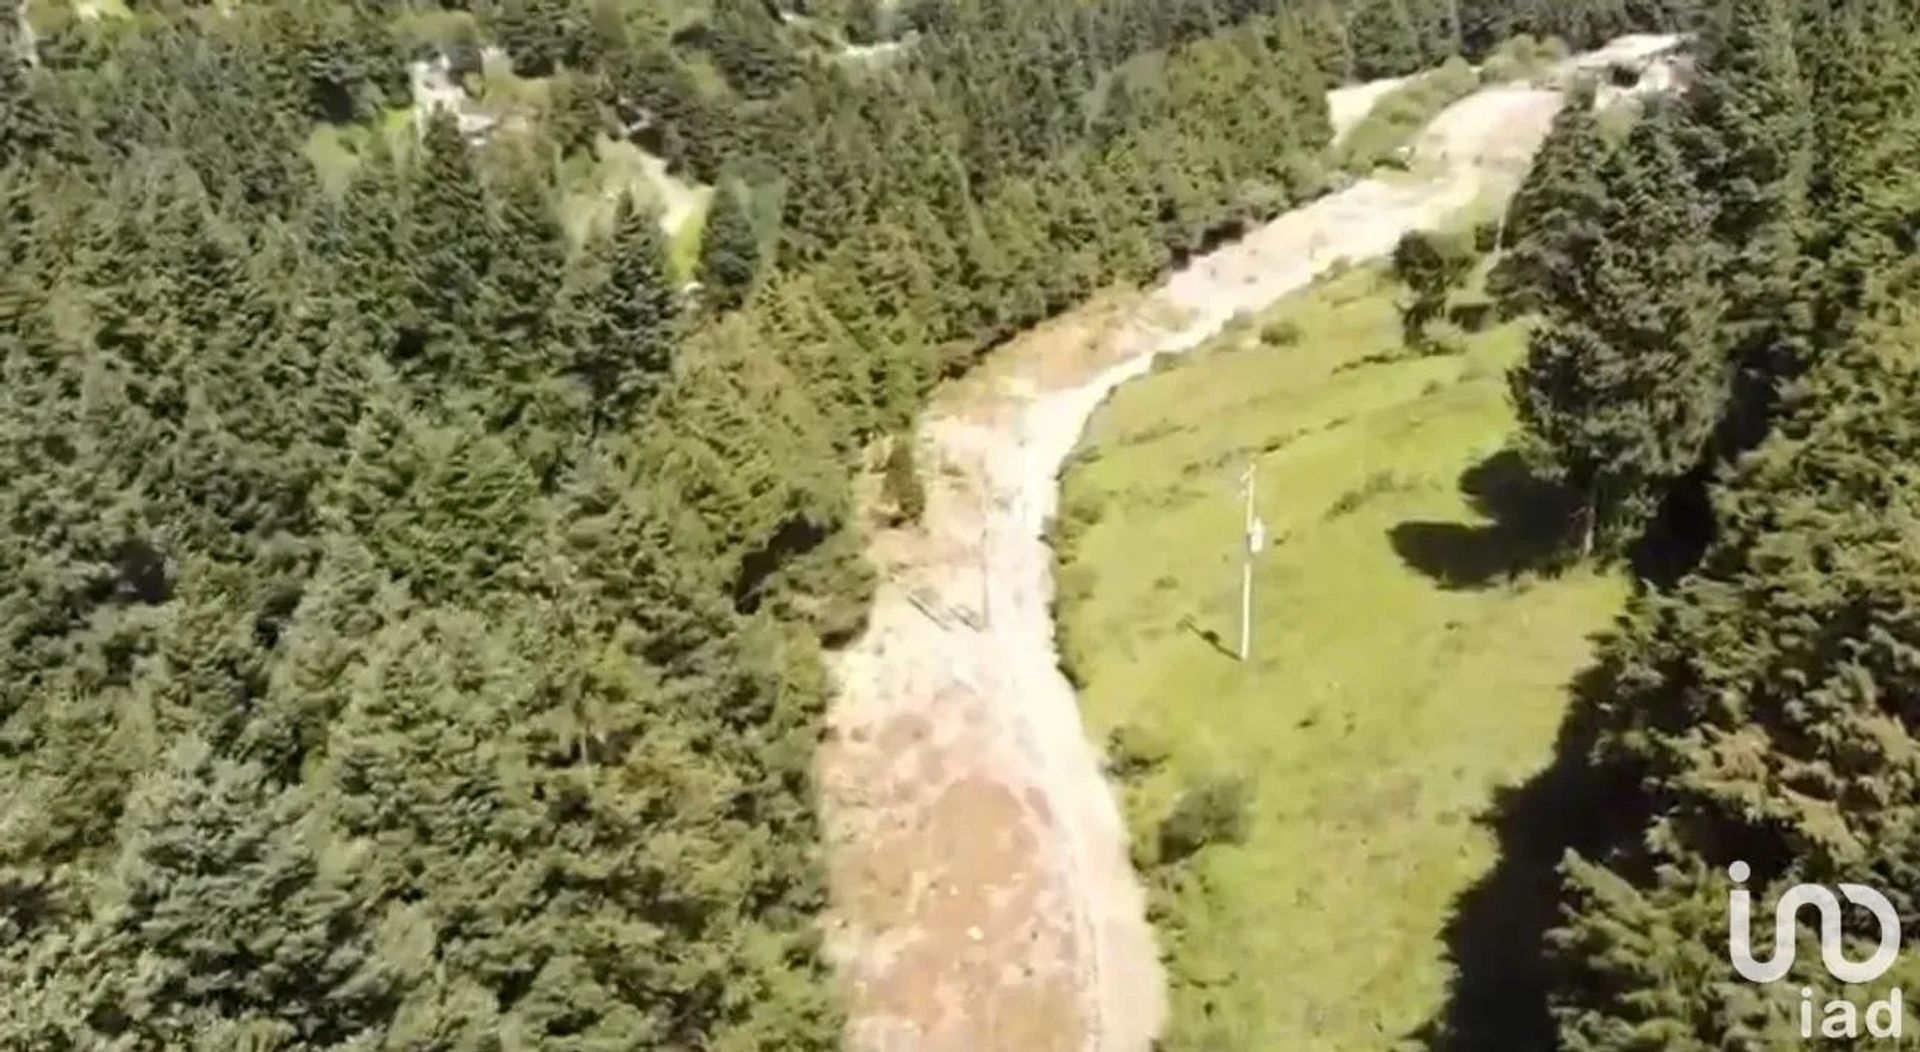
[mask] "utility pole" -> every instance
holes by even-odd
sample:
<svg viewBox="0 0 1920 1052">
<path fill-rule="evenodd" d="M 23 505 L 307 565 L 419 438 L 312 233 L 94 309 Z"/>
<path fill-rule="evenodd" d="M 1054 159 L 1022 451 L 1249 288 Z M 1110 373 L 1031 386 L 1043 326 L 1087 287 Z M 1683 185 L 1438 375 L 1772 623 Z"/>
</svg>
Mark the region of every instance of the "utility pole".
<svg viewBox="0 0 1920 1052">
<path fill-rule="evenodd" d="M 1254 558 L 1264 549 L 1266 538 L 1264 525 L 1255 513 L 1257 462 L 1250 462 L 1242 478 L 1245 501 L 1245 529 L 1243 555 L 1241 601 L 1241 629 L 1238 656 L 1243 663 L 1250 659 L 1253 611 Z"/>
</svg>

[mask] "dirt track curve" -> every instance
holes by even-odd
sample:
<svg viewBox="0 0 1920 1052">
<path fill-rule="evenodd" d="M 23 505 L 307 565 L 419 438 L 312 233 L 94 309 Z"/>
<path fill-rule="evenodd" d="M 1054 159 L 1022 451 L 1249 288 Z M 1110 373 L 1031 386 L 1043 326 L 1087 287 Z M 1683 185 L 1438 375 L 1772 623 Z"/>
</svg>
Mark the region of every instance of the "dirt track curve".
<svg viewBox="0 0 1920 1052">
<path fill-rule="evenodd" d="M 1091 304 L 995 350 L 972 375 L 938 392 L 918 435 L 930 501 L 920 530 L 875 532 L 869 551 L 883 578 L 867 633 L 835 663 L 838 687 L 819 764 L 834 902 L 828 940 L 852 1011 L 846 1047 L 856 1052 L 1146 1052 L 1164 1016 L 1162 980 L 1143 896 L 1126 854 L 1127 834 L 1096 745 L 1085 739 L 1073 690 L 1057 669 L 1045 524 L 1055 505 L 1058 473 L 1095 407 L 1115 386 L 1146 371 L 1155 355 L 1190 350 L 1239 313 L 1259 309 L 1308 284 L 1338 260 L 1381 257 L 1409 230 L 1433 226 L 1481 196 L 1513 185 L 1562 102 L 1554 91 L 1508 85 L 1483 90 L 1444 112 L 1415 145 L 1415 177 L 1365 181 L 1304 206 L 1193 262 L 1147 294 Z M 1670 38 L 1632 37 L 1578 60 L 1595 68 L 1669 49 Z M 1334 94 L 1332 109 L 1344 123 L 1365 112 L 1364 87 Z"/>
</svg>

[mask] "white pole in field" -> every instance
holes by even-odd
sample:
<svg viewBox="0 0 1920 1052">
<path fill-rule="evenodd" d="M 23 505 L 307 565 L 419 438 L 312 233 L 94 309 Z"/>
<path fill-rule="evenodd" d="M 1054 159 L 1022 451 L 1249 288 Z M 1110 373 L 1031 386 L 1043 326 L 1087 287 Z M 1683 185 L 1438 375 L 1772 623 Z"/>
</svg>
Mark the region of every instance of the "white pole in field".
<svg viewBox="0 0 1920 1052">
<path fill-rule="evenodd" d="M 1245 533 L 1243 555 L 1239 660 L 1244 663 L 1250 658 L 1253 603 L 1253 559 L 1263 542 L 1262 530 L 1255 514 L 1256 466 L 1250 462 L 1244 477 L 1245 503 Z"/>
</svg>

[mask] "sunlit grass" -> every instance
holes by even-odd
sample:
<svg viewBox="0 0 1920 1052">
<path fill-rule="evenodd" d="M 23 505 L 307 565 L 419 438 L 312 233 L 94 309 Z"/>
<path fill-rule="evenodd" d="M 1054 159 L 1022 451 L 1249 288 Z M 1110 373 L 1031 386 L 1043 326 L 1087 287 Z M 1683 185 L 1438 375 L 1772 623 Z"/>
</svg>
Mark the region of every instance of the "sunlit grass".
<svg viewBox="0 0 1920 1052">
<path fill-rule="evenodd" d="M 1474 92 L 1482 83 L 1473 68 L 1462 59 L 1454 58 L 1435 70 L 1415 76 L 1380 99 L 1339 144 L 1335 159 L 1343 169 L 1363 175 L 1381 164 L 1402 164 L 1415 137 L 1451 104 Z"/>
<path fill-rule="evenodd" d="M 1061 575 L 1064 648 L 1083 688 L 1088 731 L 1103 738 L 1123 727 L 1146 756 L 1165 749 L 1161 765 L 1129 780 L 1129 810 L 1154 888 L 1154 909 L 1173 988 L 1167 1049 L 1340 1051 L 1388 1049 L 1443 1007 L 1448 975 L 1443 933 L 1451 902 L 1494 863 L 1493 837 L 1476 823 L 1498 793 L 1548 764 L 1570 677 L 1588 661 L 1591 637 L 1621 605 L 1625 585 L 1582 570 L 1549 580 L 1503 574 L 1509 552 L 1459 484 L 1464 473 L 1496 459 L 1512 427 L 1502 374 L 1523 348 L 1517 325 L 1469 337 L 1459 356 L 1406 356 L 1388 278 L 1369 269 L 1337 278 L 1242 326 L 1195 357 L 1126 387 L 1098 415 L 1064 486 L 1061 530 L 1072 553 Z M 1151 865 L 1158 824 L 1186 788 L 1238 778 L 1250 792 L 1244 843 L 1208 847 L 1178 866 Z M 1226 653 L 1237 643 L 1242 515 L 1236 480 L 1249 461 L 1259 463 L 1259 512 L 1276 540 L 1258 563 L 1253 661 L 1243 666 Z"/>
</svg>

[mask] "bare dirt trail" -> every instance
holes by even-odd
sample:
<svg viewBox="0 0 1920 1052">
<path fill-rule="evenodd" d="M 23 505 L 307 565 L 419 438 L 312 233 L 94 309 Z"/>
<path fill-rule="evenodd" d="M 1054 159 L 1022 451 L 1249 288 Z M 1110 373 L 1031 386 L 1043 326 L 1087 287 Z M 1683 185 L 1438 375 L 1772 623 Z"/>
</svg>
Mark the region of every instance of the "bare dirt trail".
<svg viewBox="0 0 1920 1052">
<path fill-rule="evenodd" d="M 1155 355 L 1190 350 L 1240 312 L 1261 308 L 1310 282 L 1338 260 L 1381 257 L 1409 230 L 1436 225 L 1486 192 L 1515 183 L 1561 104 L 1556 92 L 1517 86 L 1485 89 L 1445 112 L 1415 145 L 1417 179 L 1365 181 L 1313 202 L 1192 263 L 1147 294 L 1095 303 L 1038 328 L 993 353 L 975 373 L 938 393 L 919 434 L 929 502 L 920 530 L 876 532 L 869 550 L 883 577 L 867 634 L 841 657 L 819 778 L 827 819 L 834 909 L 828 938 L 852 1011 L 847 1047 L 858 1052 L 1142 1052 L 1149 1047 L 1164 1014 L 1161 974 L 1143 894 L 1127 856 L 1127 833 L 1096 745 L 1085 738 L 1073 689 L 1058 670 L 1051 610 L 1051 555 L 1042 537 L 1057 496 L 1057 476 L 1092 412 L 1113 388 L 1148 369 Z M 1629 38 L 1577 61 L 1589 67 L 1639 59 L 1672 45 L 1666 38 Z M 1366 108 L 1336 97 L 1334 111 L 1350 122 Z"/>
</svg>

